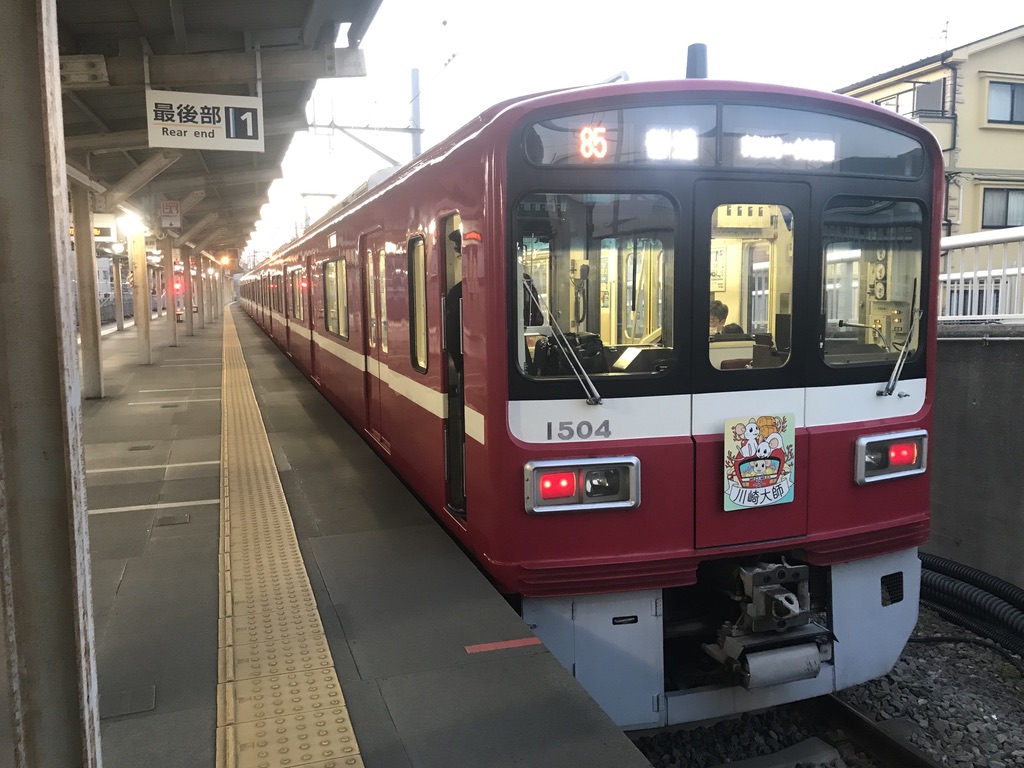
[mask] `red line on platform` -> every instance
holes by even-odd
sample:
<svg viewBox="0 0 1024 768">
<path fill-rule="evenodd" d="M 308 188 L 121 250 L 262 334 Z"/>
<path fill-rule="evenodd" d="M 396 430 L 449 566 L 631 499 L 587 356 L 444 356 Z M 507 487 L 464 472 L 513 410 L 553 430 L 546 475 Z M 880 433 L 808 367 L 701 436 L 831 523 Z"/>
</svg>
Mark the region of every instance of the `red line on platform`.
<svg viewBox="0 0 1024 768">
<path fill-rule="evenodd" d="M 528 646 L 541 644 L 541 640 L 536 637 L 525 638 L 466 646 L 465 649 L 467 653 L 475 653 Z"/>
</svg>

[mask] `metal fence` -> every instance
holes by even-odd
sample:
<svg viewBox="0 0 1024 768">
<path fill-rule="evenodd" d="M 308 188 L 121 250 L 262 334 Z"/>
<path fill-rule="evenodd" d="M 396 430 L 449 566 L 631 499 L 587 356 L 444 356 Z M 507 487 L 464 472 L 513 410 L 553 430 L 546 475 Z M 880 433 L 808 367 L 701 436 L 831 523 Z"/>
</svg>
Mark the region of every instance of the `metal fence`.
<svg viewBox="0 0 1024 768">
<path fill-rule="evenodd" d="M 1024 226 L 970 234 L 949 236 L 941 240 L 942 249 L 939 294 L 939 322 L 981 322 L 1024 323 L 1024 285 L 1021 278 L 1024 265 Z"/>
<path fill-rule="evenodd" d="M 100 306 L 100 324 L 106 324 L 116 321 L 115 304 L 113 297 L 100 298 L 99 302 Z M 130 292 L 126 292 L 123 297 L 124 313 L 124 317 L 132 317 L 134 312 L 133 307 L 133 298 Z"/>
</svg>

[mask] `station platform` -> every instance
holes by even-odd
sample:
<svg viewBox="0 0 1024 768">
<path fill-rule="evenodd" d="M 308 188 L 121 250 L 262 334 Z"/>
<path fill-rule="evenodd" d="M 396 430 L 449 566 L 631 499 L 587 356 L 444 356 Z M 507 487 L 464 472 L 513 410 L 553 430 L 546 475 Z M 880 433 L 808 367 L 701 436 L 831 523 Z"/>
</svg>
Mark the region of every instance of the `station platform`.
<svg viewBox="0 0 1024 768">
<path fill-rule="evenodd" d="M 239 308 L 228 306 L 220 318 L 169 348 L 163 319 L 153 321 L 153 365 L 138 365 L 136 331 L 103 334 L 104 399 L 83 402 L 103 763 L 106 768 L 365 766 L 369 768 L 518 766 L 562 768 L 571 765 L 643 768 L 650 764 L 539 641 L 429 513 Z"/>
</svg>

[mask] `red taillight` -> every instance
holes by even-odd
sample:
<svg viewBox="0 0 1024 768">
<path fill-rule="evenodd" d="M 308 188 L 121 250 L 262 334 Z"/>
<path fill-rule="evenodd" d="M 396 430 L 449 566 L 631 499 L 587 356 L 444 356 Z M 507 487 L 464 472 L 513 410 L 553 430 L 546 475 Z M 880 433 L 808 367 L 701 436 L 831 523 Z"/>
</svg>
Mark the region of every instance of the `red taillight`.
<svg viewBox="0 0 1024 768">
<path fill-rule="evenodd" d="M 557 472 L 540 475 L 539 483 L 540 495 L 543 500 L 559 499 L 575 497 L 577 480 L 575 472 Z"/>
<path fill-rule="evenodd" d="M 918 446 L 916 442 L 901 442 L 891 444 L 889 448 L 889 466 L 907 466 L 916 464 L 918 455 Z"/>
<path fill-rule="evenodd" d="M 925 473 L 928 448 L 928 433 L 924 430 L 908 430 L 903 432 L 859 437 L 856 441 L 854 469 L 854 481 L 859 485 Z"/>
</svg>

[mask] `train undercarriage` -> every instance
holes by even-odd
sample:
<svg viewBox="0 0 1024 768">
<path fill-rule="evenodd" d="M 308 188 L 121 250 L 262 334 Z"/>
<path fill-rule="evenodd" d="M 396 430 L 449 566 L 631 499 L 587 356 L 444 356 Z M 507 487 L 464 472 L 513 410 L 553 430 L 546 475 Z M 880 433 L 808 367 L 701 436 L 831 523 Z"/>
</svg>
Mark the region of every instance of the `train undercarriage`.
<svg viewBox="0 0 1024 768">
<path fill-rule="evenodd" d="M 684 587 L 602 595 L 523 599 L 523 618 L 620 727 L 636 729 L 699 721 L 829 693 L 885 674 L 895 663 L 916 622 L 920 571 L 916 548 L 903 551 L 826 567 L 807 565 L 794 551 L 745 559 L 707 561 L 698 568 L 697 583 Z"/>
</svg>

